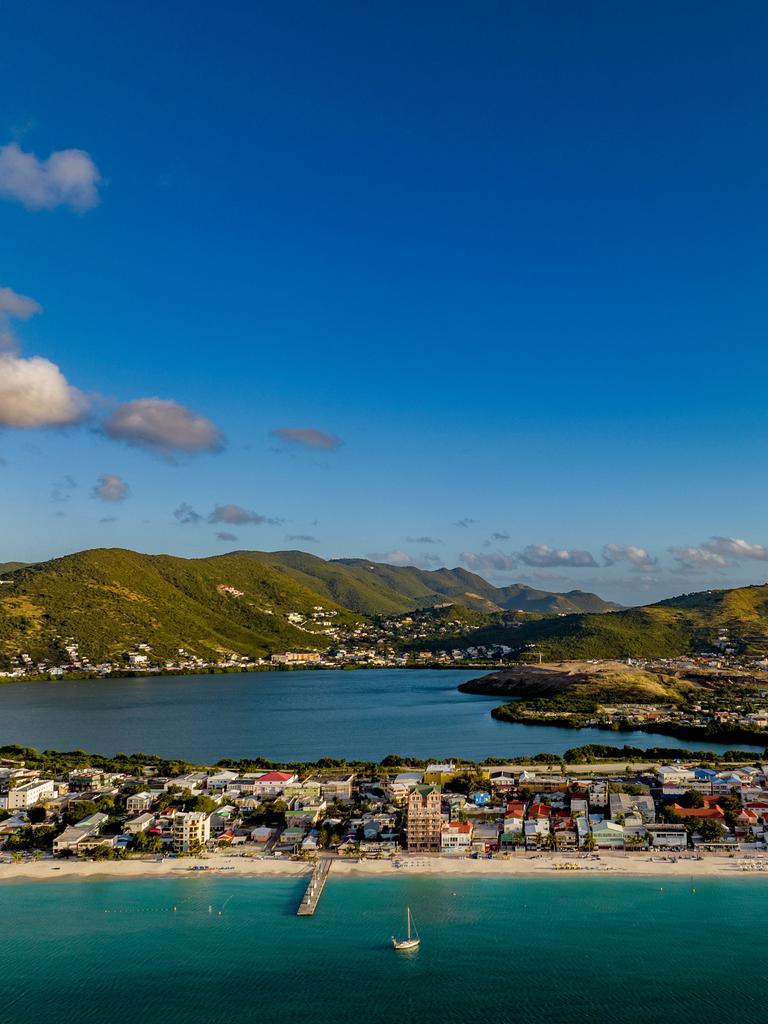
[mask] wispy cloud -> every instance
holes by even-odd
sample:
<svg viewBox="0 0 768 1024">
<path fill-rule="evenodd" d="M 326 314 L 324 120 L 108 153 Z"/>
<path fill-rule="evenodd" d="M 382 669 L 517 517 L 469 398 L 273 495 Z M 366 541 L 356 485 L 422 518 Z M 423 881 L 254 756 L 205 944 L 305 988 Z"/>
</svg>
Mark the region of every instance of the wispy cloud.
<svg viewBox="0 0 768 1024">
<path fill-rule="evenodd" d="M 338 449 L 342 444 L 341 439 L 334 435 L 314 428 L 280 427 L 272 430 L 270 435 L 288 444 L 311 449 L 331 451 Z"/>
<path fill-rule="evenodd" d="M 473 525 L 475 525 L 477 521 L 472 518 L 466 517 L 459 520 L 455 522 L 454 526 L 461 528 L 468 528 Z"/>
<path fill-rule="evenodd" d="M 70 149 L 52 152 L 47 158 L 41 159 L 33 153 L 24 151 L 14 142 L 0 147 L 0 198 L 19 201 L 29 209 L 53 209 L 59 206 L 66 206 L 77 212 L 83 212 L 97 205 L 100 201 L 99 186 L 103 180 L 90 154 L 82 150 Z"/>
<path fill-rule="evenodd" d="M 495 532 L 491 534 L 491 540 L 497 542 L 505 542 L 510 539 L 510 535 L 505 532 Z"/>
<path fill-rule="evenodd" d="M 106 473 L 101 475 L 93 489 L 93 497 L 97 498 L 106 502 L 116 503 L 124 500 L 129 495 L 129 484 L 116 474 Z"/>
<path fill-rule="evenodd" d="M 658 567 L 658 559 L 652 556 L 643 548 L 632 545 L 623 545 L 611 543 L 605 545 L 601 551 L 605 566 L 610 566 L 618 562 L 625 561 L 630 563 L 633 570 L 640 572 L 652 572 Z"/>
<path fill-rule="evenodd" d="M 226 542 L 232 542 L 237 541 L 237 537 L 233 534 L 229 532 L 225 531 L 221 531 L 216 533 L 216 537 L 219 541 Z"/>
<path fill-rule="evenodd" d="M 319 543 L 319 540 L 315 536 L 306 534 L 290 534 L 285 536 L 286 541 L 313 544 Z"/>
<path fill-rule="evenodd" d="M 174 517 L 181 525 L 193 525 L 201 522 L 203 516 L 195 511 L 193 507 L 188 502 L 182 502 L 173 512 Z"/>
<path fill-rule="evenodd" d="M 475 553 L 467 551 L 461 553 L 460 558 L 465 565 L 474 570 L 479 571 L 509 572 L 515 570 L 519 564 L 518 556 L 512 553 L 506 554 L 499 552 L 485 552 Z"/>
<path fill-rule="evenodd" d="M 223 505 L 217 505 L 208 517 L 208 522 L 212 524 L 223 523 L 234 525 L 243 525 L 250 524 L 259 525 L 263 524 L 272 525 L 280 525 L 283 521 L 282 519 L 270 518 L 258 513 L 234 504 L 227 504 Z"/>
<path fill-rule="evenodd" d="M 176 401 L 157 398 L 144 398 L 130 401 L 119 405 L 113 409 L 104 424 L 104 431 L 110 438 L 165 455 L 176 453 L 218 452 L 222 450 L 224 441 L 222 433 L 209 419 L 190 410 Z"/>
<path fill-rule="evenodd" d="M 17 338 L 12 326 L 12 321 L 26 321 L 43 310 L 40 304 L 30 297 L 18 293 L 7 287 L 2 287 L 0 291 L 0 351 L 8 351 L 15 352 L 18 347 Z"/>
<path fill-rule="evenodd" d="M 50 496 L 50 501 L 58 503 L 66 502 L 70 500 L 73 491 L 77 489 L 77 483 L 71 475 L 66 475 L 54 484 Z"/>
<path fill-rule="evenodd" d="M 410 543 L 419 544 L 438 545 L 444 543 L 439 539 L 428 536 L 419 536 L 417 537 L 406 537 L 406 542 Z"/>
</svg>

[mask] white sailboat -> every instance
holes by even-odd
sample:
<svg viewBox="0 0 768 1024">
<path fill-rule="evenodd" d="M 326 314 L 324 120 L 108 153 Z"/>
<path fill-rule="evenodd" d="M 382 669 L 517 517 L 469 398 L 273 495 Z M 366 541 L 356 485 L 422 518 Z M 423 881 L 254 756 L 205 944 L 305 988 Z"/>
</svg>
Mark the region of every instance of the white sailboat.
<svg viewBox="0 0 768 1024">
<path fill-rule="evenodd" d="M 407 909 L 407 937 L 403 939 L 398 939 L 393 935 L 392 940 L 393 948 L 398 951 L 403 951 L 412 950 L 418 948 L 420 944 L 420 939 L 415 924 L 412 924 L 412 918 L 409 906 Z"/>
</svg>

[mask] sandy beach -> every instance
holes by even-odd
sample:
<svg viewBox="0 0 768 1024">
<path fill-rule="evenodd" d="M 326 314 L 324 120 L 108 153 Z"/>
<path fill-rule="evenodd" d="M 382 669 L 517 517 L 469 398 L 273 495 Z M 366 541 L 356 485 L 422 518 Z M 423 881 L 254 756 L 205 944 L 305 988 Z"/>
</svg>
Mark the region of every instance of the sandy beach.
<svg viewBox="0 0 768 1024">
<path fill-rule="evenodd" d="M 608 853 L 588 859 L 554 855 L 540 856 L 511 855 L 507 858 L 479 859 L 436 857 L 402 857 L 394 861 L 339 859 L 334 861 L 332 873 L 337 876 L 373 876 L 403 874 L 532 877 L 547 876 L 557 878 L 591 875 L 677 877 L 685 876 L 703 878 L 718 876 L 749 877 L 764 873 L 768 881 L 768 856 L 736 857 L 709 855 L 696 859 L 644 854 L 628 856 Z M 253 856 L 213 855 L 200 859 L 131 860 L 119 861 L 44 860 L 14 864 L 0 863 L 0 882 L 15 882 L 108 879 L 223 877 L 243 876 L 252 877 L 300 876 L 309 874 L 312 865 L 306 861 L 263 859 Z"/>
</svg>

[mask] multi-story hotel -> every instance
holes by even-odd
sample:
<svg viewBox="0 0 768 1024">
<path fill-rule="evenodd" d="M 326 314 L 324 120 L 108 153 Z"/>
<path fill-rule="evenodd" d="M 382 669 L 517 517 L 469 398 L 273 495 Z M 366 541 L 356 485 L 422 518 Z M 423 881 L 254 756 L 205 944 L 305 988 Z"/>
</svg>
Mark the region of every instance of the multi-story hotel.
<svg viewBox="0 0 768 1024">
<path fill-rule="evenodd" d="M 408 796 L 406 833 L 408 850 L 412 852 L 440 852 L 442 822 L 440 789 L 436 786 L 416 786 Z"/>
</svg>

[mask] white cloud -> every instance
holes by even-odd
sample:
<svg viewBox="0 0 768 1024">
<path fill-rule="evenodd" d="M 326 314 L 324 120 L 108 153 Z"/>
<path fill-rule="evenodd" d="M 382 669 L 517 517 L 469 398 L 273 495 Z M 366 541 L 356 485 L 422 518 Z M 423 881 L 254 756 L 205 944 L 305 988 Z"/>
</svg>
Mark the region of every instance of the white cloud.
<svg viewBox="0 0 768 1024">
<path fill-rule="evenodd" d="M 55 151 L 46 159 L 40 159 L 35 154 L 22 151 L 16 142 L 0 147 L 0 198 L 18 200 L 29 209 L 52 209 L 58 206 L 67 206 L 80 213 L 97 205 L 100 200 L 98 187 L 102 180 L 97 167 L 87 152 L 77 149 Z"/>
<path fill-rule="evenodd" d="M 743 559 L 768 561 L 768 550 L 765 546 L 749 542 L 743 539 L 723 537 L 714 537 L 702 545 L 703 549 L 711 553 L 739 560 Z"/>
<path fill-rule="evenodd" d="M 192 453 L 205 451 L 212 452 L 220 451 L 223 446 L 223 435 L 211 421 L 174 401 L 157 398 L 143 398 L 117 405 L 104 424 L 105 433 L 114 440 L 125 440 L 129 444 L 168 455 L 174 452 Z"/>
<path fill-rule="evenodd" d="M 527 565 L 538 567 L 551 567 L 556 566 L 576 568 L 593 568 L 598 566 L 590 552 L 579 550 L 555 549 L 543 544 L 529 545 L 519 554 L 520 561 Z"/>
<path fill-rule="evenodd" d="M 0 354 L 0 426 L 20 428 L 35 428 L 71 425 L 82 420 L 87 412 L 88 402 L 82 393 L 69 384 L 59 368 L 47 359 L 40 357 L 22 358 L 10 353 Z"/>
<path fill-rule="evenodd" d="M 706 550 L 702 547 L 671 547 L 670 551 L 678 563 L 681 570 L 691 572 L 704 571 L 708 569 L 720 569 L 728 567 L 731 563 L 719 553 Z"/>
<path fill-rule="evenodd" d="M 505 554 L 499 551 L 495 552 L 488 552 L 474 553 L 466 551 L 461 553 L 460 558 L 463 563 L 475 571 L 512 572 L 518 567 L 519 561 L 516 554 Z"/>
<path fill-rule="evenodd" d="M 114 503 L 122 501 L 128 496 L 129 490 L 129 486 L 125 480 L 114 474 L 106 473 L 101 475 L 93 489 L 93 496 L 101 500 Z"/>
<path fill-rule="evenodd" d="M 631 545 L 622 545 L 610 543 L 603 547 L 602 554 L 605 564 L 609 566 L 618 561 L 628 561 L 634 570 L 641 572 L 651 572 L 657 567 L 658 559 L 650 555 L 645 549 Z"/>
</svg>

